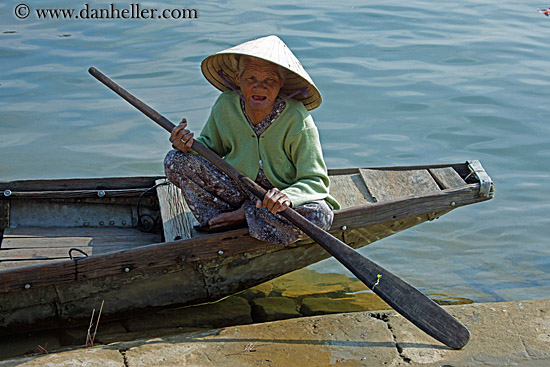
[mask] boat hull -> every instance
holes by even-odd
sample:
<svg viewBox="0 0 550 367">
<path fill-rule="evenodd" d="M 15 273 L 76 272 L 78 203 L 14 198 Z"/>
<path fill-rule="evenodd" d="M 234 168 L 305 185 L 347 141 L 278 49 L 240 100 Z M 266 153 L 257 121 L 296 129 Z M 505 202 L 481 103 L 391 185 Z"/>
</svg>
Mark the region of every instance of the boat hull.
<svg viewBox="0 0 550 367">
<path fill-rule="evenodd" d="M 102 320 L 115 319 L 163 308 L 183 306 L 215 301 L 232 294 L 325 259 L 330 256 L 323 248 L 310 240 L 304 240 L 288 246 L 272 245 L 250 237 L 246 228 L 217 234 L 200 235 L 189 239 L 149 244 L 138 243 L 119 248 L 111 244 L 96 254 L 63 260 L 47 258 L 47 262 L 35 265 L 28 265 L 29 261 L 20 261 L 28 266 L 13 266 L 18 262 L 3 258 L 11 267 L 0 270 L 0 336 L 23 331 L 83 325 L 88 322 L 93 308 L 98 309 L 103 302 Z M 10 203 L 11 216 L 5 229 L 2 250 L 10 251 L 9 243 L 46 244 L 67 241 L 69 245 L 78 242 L 75 235 L 61 235 L 86 232 L 90 238 L 87 249 L 101 249 L 101 232 L 118 233 L 118 229 L 83 227 L 95 215 L 110 206 L 120 213 L 111 212 L 112 222 L 129 224 L 125 231 L 135 231 L 136 214 L 131 208 L 137 196 L 143 198 L 144 189 L 139 190 L 131 185 L 123 189 L 118 186 L 120 197 L 111 192 L 104 181 L 102 190 L 112 196 L 107 204 L 102 198 L 78 197 L 80 191 L 91 190 L 94 194 L 98 188 L 89 189 L 84 179 L 77 185 L 57 182 L 53 185 L 64 186 L 65 195 L 40 192 L 30 191 L 37 182 L 30 183 Z M 353 247 L 359 248 L 421 223 L 432 220 L 458 207 L 490 199 L 493 195 L 481 196 L 479 182 L 468 178 L 470 182 L 452 187 L 439 187 L 437 191 L 421 192 L 417 194 L 396 195 L 377 201 L 373 194 L 376 190 L 367 186 L 368 197 L 362 189 L 355 189 L 363 195 L 353 197 L 353 203 L 360 202 L 336 212 L 331 234 Z M 52 206 L 58 209 L 58 219 L 42 222 L 50 226 L 56 226 L 57 235 L 37 242 L 35 233 L 48 232 L 47 227 L 35 227 L 43 213 L 37 209 L 52 210 Z M 336 183 L 353 185 L 355 170 L 341 170 L 332 175 Z M 154 214 L 159 210 L 155 196 L 146 199 L 142 211 Z M 71 214 L 60 213 L 71 203 L 81 208 Z M 138 179 L 148 190 L 158 178 Z M 465 167 L 455 165 L 454 170 L 464 179 L 468 173 Z M 340 194 L 340 201 L 350 200 L 350 188 Z M 141 242 L 149 240 L 161 234 L 149 234 L 139 238 Z M 67 187 L 72 192 L 73 198 L 67 198 Z M 404 168 L 393 168 L 394 172 L 408 171 Z M 4 187 L 18 187 L 13 183 L 5 183 Z M 131 196 L 123 190 L 137 190 Z M 117 235 L 127 241 L 131 235 Z M 67 217 L 73 221 L 72 225 L 67 225 Z M 124 212 L 131 214 L 125 219 Z M 86 216 L 84 212 L 96 213 Z M 380 190 L 376 195 L 384 196 Z"/>
</svg>

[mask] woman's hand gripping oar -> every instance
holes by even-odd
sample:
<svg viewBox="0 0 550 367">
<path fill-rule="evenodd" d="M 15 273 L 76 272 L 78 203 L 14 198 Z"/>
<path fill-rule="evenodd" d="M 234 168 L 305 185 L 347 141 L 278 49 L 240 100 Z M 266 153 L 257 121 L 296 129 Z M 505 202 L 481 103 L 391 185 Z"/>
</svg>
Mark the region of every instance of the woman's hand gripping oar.
<svg viewBox="0 0 550 367">
<path fill-rule="evenodd" d="M 291 208 L 288 208 L 280 213 L 314 240 L 340 262 L 368 287 L 381 298 L 403 316 L 428 334 L 451 348 L 460 349 L 469 341 L 470 333 L 466 327 L 432 300 L 398 277 L 365 257 L 346 244 L 312 223 Z M 261 200 L 265 197 L 266 191 L 252 180 L 227 163 L 216 154 L 199 142 L 194 141 L 191 149 L 203 156 L 217 167 L 249 190 Z M 121 87 L 95 68 L 91 67 L 89 71 L 93 76 L 169 132 L 175 128 L 174 124 Z"/>
</svg>

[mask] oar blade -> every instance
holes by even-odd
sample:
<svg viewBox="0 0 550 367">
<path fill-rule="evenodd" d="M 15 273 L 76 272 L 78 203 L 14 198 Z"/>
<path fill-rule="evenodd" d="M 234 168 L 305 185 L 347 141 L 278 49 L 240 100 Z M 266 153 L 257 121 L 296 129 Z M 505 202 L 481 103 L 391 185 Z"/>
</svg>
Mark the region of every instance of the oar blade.
<svg viewBox="0 0 550 367">
<path fill-rule="evenodd" d="M 460 349 L 466 345 L 470 338 L 470 332 L 464 325 L 431 299 L 403 280 L 387 270 L 379 266 L 350 248 L 353 251 L 357 253 L 355 264 L 351 267 L 356 270 L 354 274 L 367 285 L 372 284 L 371 289 L 381 298 L 393 308 L 419 328 L 444 344 L 454 349 Z M 362 273 L 362 269 L 369 269 Z"/>
<path fill-rule="evenodd" d="M 429 335 L 451 348 L 460 349 L 467 344 L 470 338 L 470 332 L 464 325 L 431 299 L 415 288 L 392 273 L 360 254 L 354 249 L 321 229 L 312 224 L 307 226 L 301 225 L 302 229 L 349 270 L 369 288 L 399 313 Z M 299 218 L 288 218 L 292 221 Z"/>
</svg>

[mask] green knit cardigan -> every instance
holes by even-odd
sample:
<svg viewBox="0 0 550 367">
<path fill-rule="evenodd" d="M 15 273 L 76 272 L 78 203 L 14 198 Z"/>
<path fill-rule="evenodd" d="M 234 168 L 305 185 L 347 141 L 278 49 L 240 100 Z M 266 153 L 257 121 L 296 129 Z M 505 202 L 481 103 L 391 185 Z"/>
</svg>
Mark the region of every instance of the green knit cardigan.
<svg viewBox="0 0 550 367">
<path fill-rule="evenodd" d="M 324 199 L 331 208 L 339 209 L 340 205 L 329 193 L 329 179 L 321 148 L 318 131 L 311 117 L 301 102 L 290 99 L 286 100 L 286 107 L 275 121 L 258 138 L 241 110 L 239 95 L 231 90 L 221 94 L 212 108 L 210 116 L 197 140 L 204 144 L 237 169 L 251 179 L 255 180 L 261 165 L 268 180 L 290 198 L 293 208 L 312 201 Z"/>
</svg>

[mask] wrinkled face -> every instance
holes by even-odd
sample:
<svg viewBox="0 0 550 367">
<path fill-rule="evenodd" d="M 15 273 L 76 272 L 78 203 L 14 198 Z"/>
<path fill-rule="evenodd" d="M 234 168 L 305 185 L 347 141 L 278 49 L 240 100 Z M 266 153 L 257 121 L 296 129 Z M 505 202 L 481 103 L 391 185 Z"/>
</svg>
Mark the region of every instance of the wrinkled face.
<svg viewBox="0 0 550 367">
<path fill-rule="evenodd" d="M 281 87 L 284 85 L 284 81 L 279 74 L 277 65 L 266 61 L 250 58 L 242 60 L 238 70 L 235 74 L 235 80 L 238 86 L 240 86 L 245 102 L 245 106 L 255 112 L 271 112 Z"/>
</svg>

